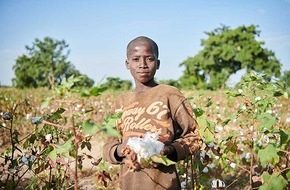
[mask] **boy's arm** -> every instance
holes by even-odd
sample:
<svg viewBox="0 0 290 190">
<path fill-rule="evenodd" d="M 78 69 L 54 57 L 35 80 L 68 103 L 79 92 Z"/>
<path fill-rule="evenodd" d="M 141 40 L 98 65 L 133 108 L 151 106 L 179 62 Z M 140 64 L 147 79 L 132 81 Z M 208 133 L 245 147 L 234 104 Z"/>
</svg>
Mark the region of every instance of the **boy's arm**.
<svg viewBox="0 0 290 190">
<path fill-rule="evenodd" d="M 176 161 L 182 160 L 189 156 L 190 155 L 192 155 L 200 149 L 202 145 L 202 140 L 200 136 L 199 135 L 198 126 L 193 114 L 192 108 L 188 101 L 186 100 L 181 103 L 174 116 L 175 121 L 176 121 L 181 128 L 182 129 L 182 133 L 177 137 L 171 145 L 175 148 L 175 151 Z"/>
</svg>

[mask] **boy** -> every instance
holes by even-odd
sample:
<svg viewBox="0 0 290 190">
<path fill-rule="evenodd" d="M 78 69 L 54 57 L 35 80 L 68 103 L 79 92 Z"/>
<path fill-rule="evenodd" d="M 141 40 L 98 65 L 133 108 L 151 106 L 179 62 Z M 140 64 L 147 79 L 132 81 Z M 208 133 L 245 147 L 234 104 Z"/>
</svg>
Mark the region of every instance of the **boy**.
<svg viewBox="0 0 290 190">
<path fill-rule="evenodd" d="M 111 163 L 116 164 L 121 164 L 121 188 L 125 190 L 148 190 L 169 189 L 176 190 L 180 189 L 180 184 L 175 165 L 166 166 L 161 164 L 153 166 L 149 168 L 132 168 L 136 170 L 127 173 L 129 168 L 128 159 L 134 159 L 134 155 L 130 154 L 126 154 L 126 144 L 129 137 L 142 137 L 146 132 L 159 133 L 159 138 L 165 145 L 161 153 L 174 162 L 184 159 L 199 150 L 202 142 L 199 136 L 196 122 L 193 116 L 192 108 L 186 98 L 182 95 L 180 91 L 174 87 L 156 83 L 154 79 L 155 74 L 160 65 L 158 58 L 158 46 L 153 40 L 147 37 L 141 36 L 132 40 L 127 47 L 127 52 L 126 67 L 130 72 L 134 79 L 136 88 L 135 91 L 124 94 L 117 98 L 112 111 L 113 113 L 122 112 L 122 116 L 117 123 L 117 129 L 121 134 L 121 139 L 109 137 L 103 149 L 105 159 Z"/>
</svg>

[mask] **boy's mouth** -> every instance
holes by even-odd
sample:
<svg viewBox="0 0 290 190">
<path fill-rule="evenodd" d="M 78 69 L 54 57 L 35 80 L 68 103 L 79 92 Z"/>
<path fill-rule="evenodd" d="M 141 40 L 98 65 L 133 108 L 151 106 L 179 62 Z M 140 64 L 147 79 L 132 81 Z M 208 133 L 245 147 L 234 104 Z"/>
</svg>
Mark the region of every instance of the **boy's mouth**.
<svg viewBox="0 0 290 190">
<path fill-rule="evenodd" d="M 138 74 L 142 76 L 146 76 L 149 75 L 149 72 L 138 72 Z"/>
</svg>

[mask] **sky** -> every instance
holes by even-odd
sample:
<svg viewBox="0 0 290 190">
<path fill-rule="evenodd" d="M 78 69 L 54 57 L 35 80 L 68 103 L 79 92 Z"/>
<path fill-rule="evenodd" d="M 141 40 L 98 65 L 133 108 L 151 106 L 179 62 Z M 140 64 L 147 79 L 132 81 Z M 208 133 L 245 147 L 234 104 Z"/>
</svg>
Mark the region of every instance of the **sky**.
<svg viewBox="0 0 290 190">
<path fill-rule="evenodd" d="M 68 60 L 82 73 L 94 80 L 96 84 L 104 81 L 106 77 L 118 77 L 123 80 L 132 80 L 130 73 L 125 67 L 126 49 L 128 42 L 138 36 L 144 35 L 153 39 L 159 47 L 161 65 L 156 74 L 157 80 L 165 80 L 172 79 L 176 80 L 182 76 L 184 68 L 178 66 L 189 57 L 195 56 L 202 48 L 200 43 L 202 39 L 207 39 L 205 32 L 210 32 L 224 24 L 232 29 L 243 25 L 247 26 L 256 25 L 261 32 L 257 40 L 266 42 L 263 47 L 273 51 L 282 65 L 282 71 L 290 70 L 290 0 L 159 0 L 148 0 L 144 1 L 128 0 L 55 0 L 0 0 L 0 85 L 12 85 L 11 79 L 15 76 L 12 68 L 17 58 L 28 53 L 24 46 L 32 46 L 35 39 L 43 40 L 45 36 L 58 40 L 64 40 L 69 46 L 70 53 Z M 232 82 L 239 80 L 238 76 L 230 78 Z"/>
</svg>

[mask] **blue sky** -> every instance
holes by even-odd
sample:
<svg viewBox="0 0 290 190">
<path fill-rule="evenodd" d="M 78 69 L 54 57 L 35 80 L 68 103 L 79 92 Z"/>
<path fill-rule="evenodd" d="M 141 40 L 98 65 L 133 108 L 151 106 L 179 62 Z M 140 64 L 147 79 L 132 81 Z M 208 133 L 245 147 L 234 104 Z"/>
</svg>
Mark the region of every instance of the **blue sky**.
<svg viewBox="0 0 290 190">
<path fill-rule="evenodd" d="M 145 1 L 113 0 L 48 0 L 0 0 L 0 85 L 11 85 L 11 79 L 15 76 L 12 68 L 17 57 L 27 53 L 25 49 L 26 45 L 31 46 L 36 38 L 42 40 L 47 36 L 59 40 L 65 40 L 71 50 L 68 60 L 82 73 L 87 75 L 97 83 L 106 77 L 118 77 L 122 79 L 131 79 L 129 71 L 125 69 L 124 63 L 126 46 L 129 41 L 137 36 L 144 35 L 149 37 L 156 41 L 160 49 L 161 66 L 156 75 L 156 79 L 178 79 L 182 74 L 183 68 L 178 65 L 189 57 L 196 55 L 201 48 L 200 41 L 207 38 L 204 32 L 208 32 L 224 24 L 233 29 L 242 25 L 257 25 L 262 34 L 257 40 L 266 42 L 264 47 L 274 51 L 277 57 L 283 65 L 282 70 L 290 70 L 290 0 L 181 0 L 177 1 L 169 0 L 149 0 Z M 234 76 L 233 81 L 238 79 Z"/>
</svg>

